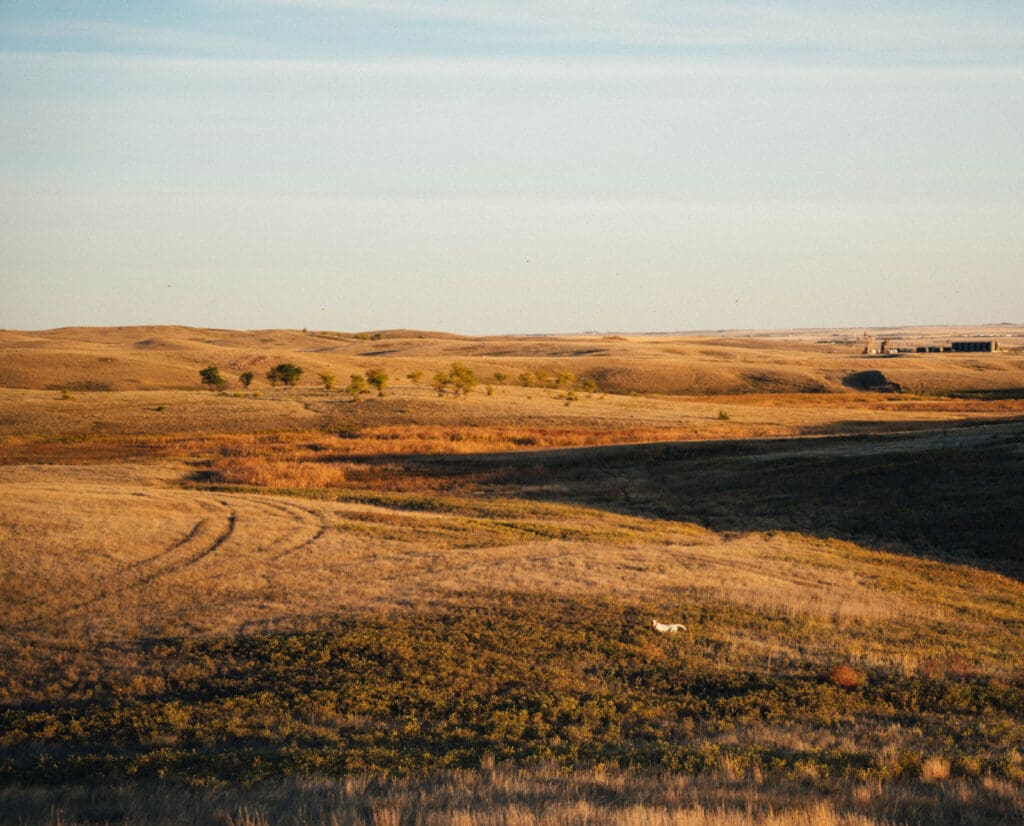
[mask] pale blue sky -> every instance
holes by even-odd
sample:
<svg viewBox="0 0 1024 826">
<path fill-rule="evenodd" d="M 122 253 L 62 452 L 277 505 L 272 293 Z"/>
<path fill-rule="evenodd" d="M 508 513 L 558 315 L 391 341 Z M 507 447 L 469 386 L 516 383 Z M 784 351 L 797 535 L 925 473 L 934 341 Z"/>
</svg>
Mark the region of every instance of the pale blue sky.
<svg viewBox="0 0 1024 826">
<path fill-rule="evenodd" d="M 279 327 L 350 330 L 401 326 L 478 333 L 798 327 L 1024 321 L 1024 2 L 656 2 L 652 0 L 454 0 L 209 0 L 205 2 L 0 2 L 0 327 L 30 329 L 73 324 L 177 323 L 244 328 Z"/>
</svg>

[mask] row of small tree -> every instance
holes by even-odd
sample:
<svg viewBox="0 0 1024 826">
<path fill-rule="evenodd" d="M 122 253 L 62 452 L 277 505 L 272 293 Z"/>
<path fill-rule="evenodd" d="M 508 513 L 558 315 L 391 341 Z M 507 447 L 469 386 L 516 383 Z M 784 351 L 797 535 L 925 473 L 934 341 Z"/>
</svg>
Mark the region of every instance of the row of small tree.
<svg viewBox="0 0 1024 826">
<path fill-rule="evenodd" d="M 281 363 L 270 369 L 265 375 L 274 387 L 279 381 L 286 386 L 295 386 L 303 372 L 302 368 L 291 363 Z M 217 366 L 211 365 L 199 371 L 202 383 L 209 386 L 211 390 L 223 390 L 227 385 L 227 380 L 221 375 Z M 256 376 L 252 371 L 247 371 L 240 374 L 238 378 L 244 388 L 248 388 Z"/>
<path fill-rule="evenodd" d="M 431 383 L 439 397 L 449 394 L 466 397 L 480 382 L 472 369 L 460 363 L 454 363 L 449 370 L 436 372 Z M 372 368 L 361 374 L 351 374 L 349 384 L 343 389 L 355 400 L 376 390 L 379 397 L 385 397 L 385 389 L 390 380 L 388 374 L 380 368 Z M 541 368 L 530 372 L 520 373 L 519 380 L 523 387 L 554 387 L 568 392 L 578 383 L 573 373 L 561 372 L 552 374 Z M 266 372 L 266 377 L 274 387 L 280 382 L 287 387 L 295 386 L 303 372 L 302 368 L 289 361 L 275 366 Z M 222 390 L 228 385 L 216 366 L 211 365 L 199 371 L 202 382 L 213 390 Z M 319 378 L 325 390 L 330 391 L 336 387 L 336 377 L 328 372 L 321 372 Z M 239 382 L 247 389 L 254 379 L 254 372 L 248 371 L 239 374 Z M 578 384 L 583 391 L 592 394 L 596 388 L 596 381 L 588 378 Z M 505 373 L 495 372 L 493 378 L 494 383 L 503 384 L 508 378 Z M 422 372 L 416 371 L 408 374 L 407 378 L 418 384 L 422 379 Z M 488 381 L 489 394 L 492 387 Z"/>
<path fill-rule="evenodd" d="M 518 378 L 520 384 L 524 387 L 552 387 L 561 390 L 568 391 L 578 387 L 590 395 L 597 389 L 597 382 L 591 378 L 585 378 L 581 381 L 577 381 L 577 377 L 571 372 L 561 372 L 551 373 L 541 367 L 532 371 L 523 371 Z"/>
<path fill-rule="evenodd" d="M 386 372 L 378 368 L 368 370 L 363 374 L 350 374 L 350 384 L 344 390 L 357 402 L 361 396 L 371 392 L 371 387 L 376 389 L 379 397 L 385 397 L 385 389 L 390 379 Z M 325 387 L 329 390 L 333 385 L 333 376 L 330 376 L 332 381 L 330 387 L 325 380 Z M 321 374 L 323 380 L 325 374 Z"/>
<path fill-rule="evenodd" d="M 351 374 L 350 383 L 344 390 L 357 399 L 361 395 L 371 392 L 370 388 L 375 388 L 379 396 L 384 397 L 389 378 L 384 370 L 377 368 L 368 370 L 363 374 Z M 287 387 L 296 386 L 303 372 L 302 368 L 292 363 L 280 363 L 266 372 L 266 378 L 274 386 L 280 383 Z M 228 381 L 221 375 L 218 366 L 211 365 L 198 371 L 202 382 L 213 390 L 224 390 Z M 334 390 L 336 377 L 328 372 L 321 372 L 319 378 L 326 391 Z M 255 377 L 254 372 L 246 371 L 239 375 L 239 381 L 244 388 L 248 388 Z"/>
</svg>

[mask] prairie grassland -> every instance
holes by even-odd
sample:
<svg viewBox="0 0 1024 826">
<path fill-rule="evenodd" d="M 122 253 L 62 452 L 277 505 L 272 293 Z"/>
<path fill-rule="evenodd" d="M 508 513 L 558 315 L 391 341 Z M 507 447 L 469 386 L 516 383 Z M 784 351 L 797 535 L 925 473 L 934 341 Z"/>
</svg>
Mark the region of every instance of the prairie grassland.
<svg viewBox="0 0 1024 826">
<path fill-rule="evenodd" d="M 74 786 L 52 793 L 42 789 L 0 790 L 0 809 L 24 822 L 91 823 L 110 821 L 161 826 L 187 821 L 196 826 L 303 826 L 318 823 L 342 826 L 373 824 L 411 824 L 417 826 L 586 826 L 606 823 L 615 826 L 886 826 L 905 823 L 942 823 L 953 809 L 977 813 L 969 822 L 993 822 L 1013 812 L 1006 800 L 1015 793 L 1005 782 L 990 780 L 979 784 L 916 782 L 897 787 L 866 782 L 838 785 L 827 800 L 809 802 L 805 783 L 796 782 L 774 786 L 769 806 L 764 800 L 764 784 L 756 779 L 737 779 L 724 770 L 702 778 L 671 772 L 644 774 L 603 769 L 570 772 L 554 767 L 513 770 L 484 759 L 482 769 L 411 778 L 356 776 L 343 779 L 317 778 L 290 779 L 241 789 L 235 786 L 187 789 L 151 782 L 112 788 L 98 795 L 94 789 Z"/>
<path fill-rule="evenodd" d="M 195 465 L 168 462 L 0 467 L 7 507 L 0 521 L 4 591 L 1 768 L 11 807 L 29 821 L 76 822 L 100 805 L 127 822 L 173 822 L 185 802 L 202 818 L 250 822 L 294 822 L 670 822 L 832 823 L 1005 822 L 1024 811 L 1024 651 L 1024 584 L 995 572 L 793 531 L 720 531 L 675 518 L 607 506 L 590 479 L 647 469 L 651 447 L 524 456 L 411 458 L 396 474 L 448 471 L 449 491 L 374 484 L 283 489 L 195 482 Z M 876 443 L 814 443 L 816 461 L 843 462 L 860 445 L 869 457 L 924 453 L 935 436 Z M 655 805 L 645 790 L 652 783 L 690 788 L 687 798 Z M 662 638 L 649 628 L 650 617 L 685 621 L 687 634 Z M 595 766 L 621 794 L 581 792 Z M 750 457 L 715 447 L 693 471 Z M 750 508 L 762 494 L 732 469 L 727 473 Z M 73 791 L 98 776 L 127 786 L 109 793 Z M 971 456 L 992 432 L 977 428 L 957 435 Z M 331 776 L 375 779 L 357 796 Z M 163 781 L 167 815 L 149 801 L 148 785 Z M 252 792 L 217 792 L 224 781 L 257 784 Z M 577 501 L 560 501 L 567 475 Z M 685 488 L 688 474 L 676 467 L 677 489 Z"/>
<path fill-rule="evenodd" d="M 1024 418 L 1024 399 L 964 400 L 849 394 L 725 397 L 720 399 L 605 397 L 566 402 L 556 392 L 507 387 L 490 397 L 478 392 L 468 399 L 441 399 L 420 388 L 398 388 L 386 398 L 355 403 L 338 395 L 307 389 L 269 391 L 257 396 L 175 391 L 77 393 L 67 400 L 55 392 L 0 389 L 0 464 L 43 462 L 60 464 L 159 458 L 184 459 L 213 455 L 310 459 L 319 454 L 362 456 L 473 453 L 650 442 L 826 436 L 950 428 L 963 424 Z"/>
<path fill-rule="evenodd" d="M 499 385 L 528 383 L 535 390 L 562 371 L 593 380 L 602 392 L 689 395 L 753 393 L 829 392 L 842 389 L 844 377 L 859 370 L 879 369 L 910 393 L 941 394 L 962 390 L 1020 392 L 1024 328 L 1002 324 L 995 328 L 956 328 L 883 332 L 894 346 L 946 343 L 953 338 L 998 337 L 1003 351 L 994 358 L 984 354 L 902 354 L 896 357 L 862 357 L 861 331 L 823 331 L 809 339 L 805 334 L 756 338 L 736 336 L 627 336 L 465 337 L 413 331 L 381 331 L 372 335 L 289 331 L 228 331 L 172 327 L 80 328 L 35 332 L 0 331 L 0 386 L 28 389 L 111 390 L 127 391 L 195 387 L 198 368 L 216 364 L 235 390 L 239 373 L 254 372 L 258 389 L 266 389 L 265 371 L 277 362 L 292 361 L 305 369 L 302 385 L 316 387 L 318 374 L 326 370 L 340 377 L 383 366 L 395 382 L 419 372 L 428 377 L 456 361 L 468 365 L 481 379 Z"/>
<path fill-rule="evenodd" d="M 310 387 L 235 394 L 177 391 L 0 389 L 0 823 L 713 823 L 812 824 L 1003 823 L 1024 820 L 1024 500 L 1024 403 L 1011 392 L 1016 355 L 1003 362 L 1000 393 L 965 399 L 849 393 L 650 397 L 598 393 L 572 400 L 553 388 L 500 385 L 454 400 L 411 382 L 358 404 Z M 312 334 L 162 330 L 0 336 L 36 358 L 5 368 L 31 378 L 58 337 L 70 349 L 88 337 L 113 386 L 125 377 L 116 352 L 132 339 L 131 364 L 202 365 L 216 348 L 236 350 L 232 370 L 257 366 L 310 345 Z M 442 358 L 534 370 L 587 349 L 582 340 L 474 340 L 406 335 L 390 341 L 412 368 Z M 625 340 L 622 371 L 705 348 L 704 360 L 746 365 L 777 359 L 794 369 L 831 355 L 812 345 Z M 378 359 L 379 340 L 319 335 L 325 358 Z M 685 634 L 658 636 L 652 618 L 687 624 Z M 241 355 L 261 337 L 269 354 Z"/>
</svg>

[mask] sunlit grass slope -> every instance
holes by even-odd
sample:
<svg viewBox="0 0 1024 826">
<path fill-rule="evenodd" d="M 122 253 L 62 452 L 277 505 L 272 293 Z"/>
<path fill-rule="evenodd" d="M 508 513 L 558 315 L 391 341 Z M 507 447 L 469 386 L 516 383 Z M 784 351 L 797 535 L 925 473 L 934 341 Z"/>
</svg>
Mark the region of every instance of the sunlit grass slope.
<svg viewBox="0 0 1024 826">
<path fill-rule="evenodd" d="M 131 336 L 147 370 L 163 352 L 173 368 L 146 390 L 47 388 L 28 355 L 6 366 L 37 376 L 33 387 L 0 389 L 0 823 L 694 823 L 820 824 L 1005 823 L 1024 820 L 1024 531 L 1022 402 L 1008 386 L 968 398 L 841 390 L 841 363 L 831 392 L 662 397 L 498 382 L 458 399 L 402 376 L 407 368 L 444 369 L 457 355 L 483 369 L 592 357 L 577 340 L 319 336 L 327 355 L 312 355 L 310 334 L 156 329 L 0 335 L 7 347 L 47 351 L 57 339 L 117 349 Z M 214 348 L 246 348 L 262 335 L 268 352 L 366 369 L 391 345 L 403 352 L 387 395 L 358 401 L 311 386 L 226 392 L 167 389 L 175 369 L 195 380 Z M 703 347 L 721 361 L 824 358 L 827 345 L 608 340 L 630 371 Z M 687 625 L 678 635 L 656 634 L 652 619 Z"/>
</svg>

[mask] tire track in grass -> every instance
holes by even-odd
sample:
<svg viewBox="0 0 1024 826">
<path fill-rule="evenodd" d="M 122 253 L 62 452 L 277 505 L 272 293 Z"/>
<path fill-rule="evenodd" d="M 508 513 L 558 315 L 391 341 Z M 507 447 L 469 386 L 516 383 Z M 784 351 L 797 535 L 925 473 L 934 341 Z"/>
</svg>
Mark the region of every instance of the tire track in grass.
<svg viewBox="0 0 1024 826">
<path fill-rule="evenodd" d="M 210 556 L 222 547 L 233 535 L 237 523 L 238 513 L 225 500 L 219 503 L 228 509 L 227 526 L 208 547 L 200 549 L 184 559 L 176 562 L 141 579 L 136 583 L 136 587 L 141 587 L 157 579 L 177 572 L 193 565 Z"/>
<path fill-rule="evenodd" d="M 217 503 L 228 510 L 227 525 L 209 545 L 203 545 L 197 550 L 191 550 L 190 546 L 196 543 L 211 525 L 212 518 L 200 519 L 186 536 L 176 541 L 165 549 L 150 557 L 123 568 L 112 582 L 90 597 L 69 606 L 59 613 L 59 618 L 66 618 L 78 612 L 89 609 L 108 599 L 120 597 L 149 585 L 155 581 L 192 565 L 218 550 L 233 534 L 238 515 L 225 500 Z M 144 571 L 139 575 L 126 576 L 124 574 L 154 565 L 152 570 Z M 183 559 L 172 558 L 183 549 L 190 549 Z"/>
<path fill-rule="evenodd" d="M 199 519 L 188 534 L 171 545 L 164 549 L 150 556 L 137 561 L 130 564 L 125 567 L 125 571 L 134 570 L 153 563 L 159 561 L 183 546 L 195 540 L 198 535 L 209 523 L 210 519 Z"/>
<path fill-rule="evenodd" d="M 214 500 L 199 497 L 190 503 L 204 511 L 186 533 L 148 556 L 131 562 L 92 583 L 95 590 L 54 610 L 54 606 L 42 607 L 8 630 L 27 629 L 44 621 L 62 621 L 89 611 L 106 602 L 130 595 L 183 572 L 215 555 L 229 545 L 234 548 L 233 540 L 242 526 L 256 526 L 264 533 L 250 558 L 261 566 L 277 563 L 317 542 L 327 533 L 327 526 L 320 512 L 288 502 L 281 502 L 269 498 L 243 495 Z M 181 502 L 167 502 L 169 507 L 180 508 Z"/>
<path fill-rule="evenodd" d="M 317 511 L 291 503 L 252 497 L 249 501 L 259 506 L 286 514 L 292 521 L 293 525 L 314 529 L 313 535 L 297 540 L 291 540 L 285 536 L 259 549 L 269 554 L 267 558 L 270 562 L 277 562 L 317 542 L 326 533 L 327 528 L 322 517 Z"/>
</svg>

